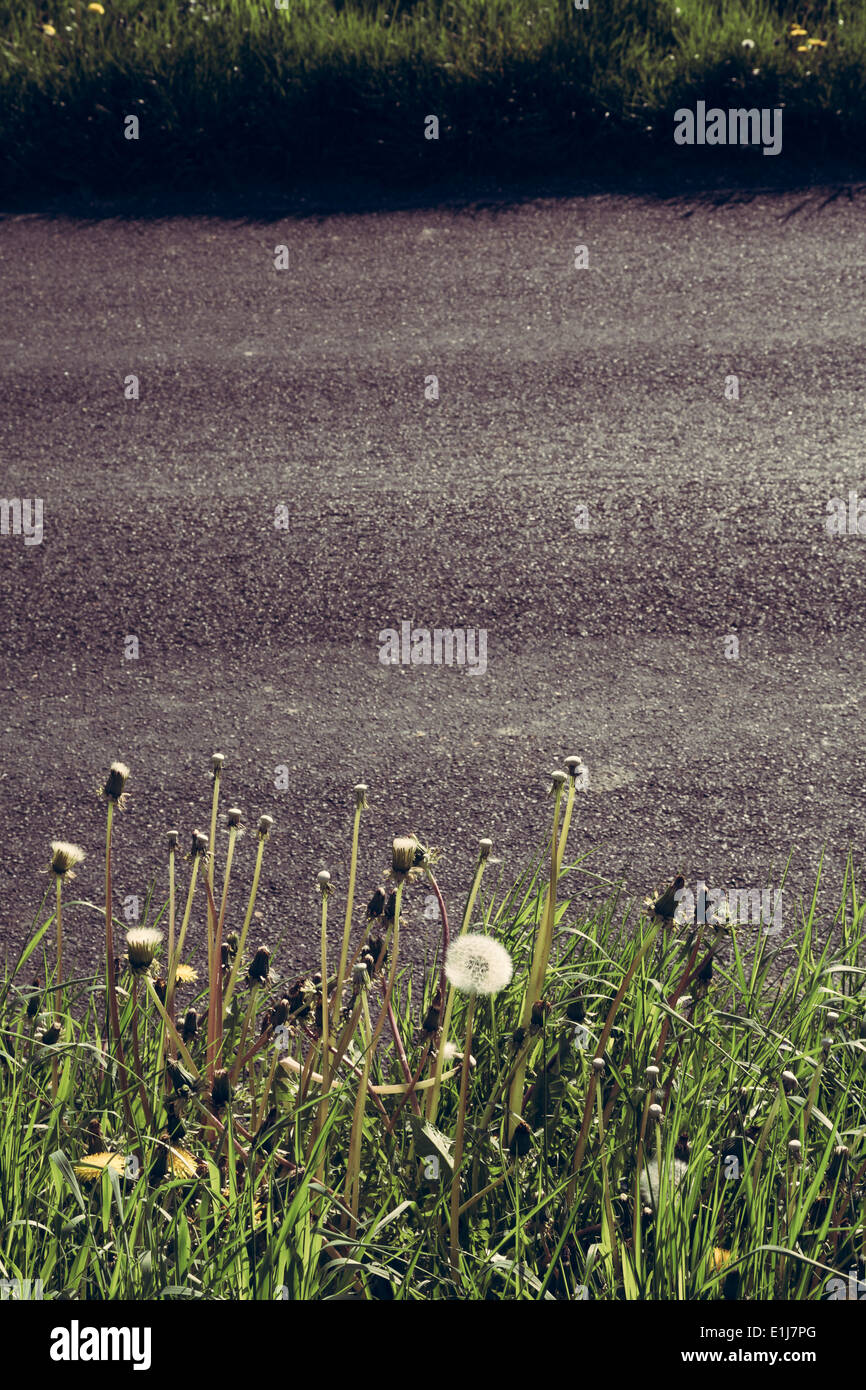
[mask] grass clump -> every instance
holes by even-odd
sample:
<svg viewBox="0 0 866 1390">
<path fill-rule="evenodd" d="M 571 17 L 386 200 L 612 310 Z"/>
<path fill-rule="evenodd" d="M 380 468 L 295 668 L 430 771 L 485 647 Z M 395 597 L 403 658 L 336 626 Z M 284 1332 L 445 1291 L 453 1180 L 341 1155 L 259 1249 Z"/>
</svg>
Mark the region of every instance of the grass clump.
<svg viewBox="0 0 866 1390">
<path fill-rule="evenodd" d="M 244 857 L 240 808 L 228 809 L 228 853 L 220 864 L 214 836 L 195 831 L 188 861 L 186 904 L 178 931 L 178 831 L 169 832 L 168 897 L 150 891 L 144 920 L 126 934 L 113 913 L 111 872 L 129 768 L 115 763 L 107 784 L 106 907 L 64 896 L 67 931 L 62 975 L 50 947 L 62 896 L 35 930 L 0 989 L 0 1277 L 42 1282 L 45 1299 L 372 1299 L 820 1299 L 835 1280 L 863 1277 L 866 1254 L 866 1170 L 864 909 L 850 862 L 835 919 L 819 928 L 814 900 L 779 936 L 728 920 L 686 921 L 672 910 L 676 886 L 638 909 L 614 885 L 591 912 L 577 908 L 575 887 L 607 883 L 567 857 L 568 828 L 579 811 L 580 759 L 554 778 L 549 843 L 511 887 L 482 839 L 466 899 L 451 913 L 436 875 L 438 854 L 413 834 L 394 838 L 386 874 L 357 906 L 358 826 L 367 804 L 367 786 L 355 787 L 348 889 L 320 870 L 319 949 L 307 975 L 283 979 L 267 946 L 248 936 L 272 818 L 258 821 L 252 884 L 240 933 L 226 914 L 228 871 Z M 106 975 L 94 979 L 69 972 L 72 909 L 106 918 Z M 423 897 L 439 904 L 440 945 L 423 970 L 406 961 Z M 208 965 L 201 982 L 183 954 L 186 944 Z M 215 766 L 212 825 L 219 823 L 221 763 Z M 335 905 L 345 910 L 337 951 L 331 919 Z"/>
</svg>

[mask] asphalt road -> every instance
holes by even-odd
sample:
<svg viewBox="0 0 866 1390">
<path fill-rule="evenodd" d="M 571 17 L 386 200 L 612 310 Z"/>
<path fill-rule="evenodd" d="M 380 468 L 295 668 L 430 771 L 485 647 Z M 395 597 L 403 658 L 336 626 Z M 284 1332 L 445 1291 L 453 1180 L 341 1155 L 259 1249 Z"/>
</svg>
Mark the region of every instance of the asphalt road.
<svg viewBox="0 0 866 1390">
<path fill-rule="evenodd" d="M 338 890 L 345 884 L 353 783 L 368 781 L 360 892 L 378 883 L 392 834 L 412 829 L 442 849 L 441 879 L 457 910 L 479 836 L 490 834 L 510 876 L 540 847 L 549 819 L 546 772 L 576 751 L 589 768 L 571 843 L 603 881 L 621 879 L 642 896 L 676 870 L 721 887 L 775 885 L 790 853 L 785 928 L 795 925 L 797 893 L 810 894 L 823 847 L 827 914 L 838 902 L 846 851 L 861 855 L 864 824 L 864 535 L 827 535 L 827 501 L 866 493 L 863 328 L 865 253 L 862 200 L 823 201 L 820 192 L 723 202 L 597 196 L 492 206 L 254 220 L 194 217 L 127 220 L 12 215 L 1 222 L 0 494 L 44 499 L 43 543 L 0 537 L 3 717 L 0 721 L 0 920 L 7 952 L 20 945 L 41 897 L 50 838 L 76 839 L 90 851 L 75 888 L 99 901 L 104 810 L 94 793 L 113 757 L 131 764 L 131 807 L 117 825 L 117 898 L 165 886 L 164 829 L 190 831 L 208 820 L 210 753 L 225 752 L 227 803 L 274 814 L 256 929 L 292 971 L 316 955 L 316 871 L 329 866 Z M 487 671 L 379 663 L 380 632 L 409 620 L 416 627 L 472 627 L 487 632 Z M 71 946 L 82 966 L 98 959 L 99 918 L 83 909 L 69 915 Z M 256 838 L 238 848 L 237 889 L 249 882 Z M 430 935 L 419 897 L 411 910 L 415 952 Z M 606 884 L 582 875 L 581 892 L 597 902 Z M 139 400 L 123 398 L 128 375 L 139 377 Z M 274 268 L 275 247 L 288 247 L 288 270 Z M 575 246 L 588 247 L 588 269 L 575 269 Z M 438 377 L 439 400 L 424 399 L 428 377 Z M 739 400 L 724 396 L 729 376 L 738 376 Z M 138 659 L 125 659 L 127 637 L 138 637 Z"/>
</svg>

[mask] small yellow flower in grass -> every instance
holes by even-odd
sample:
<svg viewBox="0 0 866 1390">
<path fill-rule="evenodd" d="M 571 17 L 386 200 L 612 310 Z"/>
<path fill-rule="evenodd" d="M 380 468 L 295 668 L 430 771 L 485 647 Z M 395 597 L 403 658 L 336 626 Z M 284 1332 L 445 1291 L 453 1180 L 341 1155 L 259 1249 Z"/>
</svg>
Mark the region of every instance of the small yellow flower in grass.
<svg viewBox="0 0 866 1390">
<path fill-rule="evenodd" d="M 147 971 L 154 958 L 157 949 L 163 939 L 163 934 L 159 929 L 143 927 L 134 929 L 127 933 L 127 951 L 129 966 L 134 974 L 142 974 Z"/>
<path fill-rule="evenodd" d="M 89 3 L 87 6 L 87 12 L 99 15 L 105 15 L 105 10 L 102 4 L 98 3 Z"/>
<path fill-rule="evenodd" d="M 512 978 L 513 966 L 511 957 L 505 948 L 493 938 L 480 934 L 466 934 L 457 938 L 449 947 L 445 960 L 445 973 L 450 984 L 458 991 L 471 996 L 480 995 L 495 995 L 505 988 Z"/>
<path fill-rule="evenodd" d="M 808 31 L 798 24 L 793 24 L 789 32 L 789 37 L 802 37 L 806 36 Z"/>
<path fill-rule="evenodd" d="M 810 50 L 808 44 L 798 45 L 796 49 L 797 53 L 808 53 Z"/>
<path fill-rule="evenodd" d="M 111 1169 L 119 1176 L 124 1176 L 126 1169 L 126 1160 L 123 1154 L 115 1152 L 103 1152 L 89 1155 L 86 1159 L 74 1165 L 74 1172 L 79 1181 L 94 1182 L 98 1180 L 104 1171 Z"/>
<path fill-rule="evenodd" d="M 187 1150 L 172 1147 L 169 1151 L 168 1171 L 170 1176 L 174 1178 L 193 1178 L 197 1175 L 198 1167 L 198 1162 L 194 1155 Z"/>
<path fill-rule="evenodd" d="M 720 1247 L 714 1247 L 709 1261 L 712 1272 L 716 1273 L 720 1273 L 730 1261 L 731 1257 L 731 1251 Z"/>
<path fill-rule="evenodd" d="M 68 878 L 72 881 L 76 876 L 73 870 L 85 859 L 85 852 L 78 845 L 63 841 L 51 841 L 51 847 L 52 857 L 48 872 L 58 878 Z"/>
<path fill-rule="evenodd" d="M 198 978 L 198 973 L 191 965 L 184 963 L 179 963 L 176 969 L 175 979 L 178 984 L 191 984 L 196 982 Z"/>
<path fill-rule="evenodd" d="M 806 45 L 810 48 L 827 46 L 827 41 L 813 38 L 809 38 Z"/>
<path fill-rule="evenodd" d="M 57 33 L 56 28 L 52 25 L 47 23 L 42 25 L 42 29 L 44 34 L 49 37 L 54 37 Z"/>
</svg>

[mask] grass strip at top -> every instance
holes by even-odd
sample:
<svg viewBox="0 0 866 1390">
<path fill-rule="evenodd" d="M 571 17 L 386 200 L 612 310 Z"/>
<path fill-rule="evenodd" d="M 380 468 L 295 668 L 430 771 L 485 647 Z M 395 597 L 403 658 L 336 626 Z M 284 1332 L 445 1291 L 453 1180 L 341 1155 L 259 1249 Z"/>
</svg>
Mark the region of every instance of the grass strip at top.
<svg viewBox="0 0 866 1390">
<path fill-rule="evenodd" d="M 640 168 L 725 169 L 736 176 L 768 178 L 777 162 L 756 149 L 684 149 L 673 142 L 673 113 L 680 107 L 784 108 L 784 161 L 788 172 L 807 161 L 861 158 L 866 142 L 866 10 L 845 0 L 823 0 L 805 7 L 768 0 L 594 0 L 582 11 L 569 0 L 393 0 L 289 0 L 285 10 L 266 0 L 108 0 L 102 5 L 24 0 L 0 16 L 0 131 L 4 190 L 126 192 L 142 189 L 223 188 L 262 179 L 278 185 L 305 178 L 358 177 L 398 186 L 458 175 L 518 176 L 537 172 L 596 175 Z M 124 137 L 131 115 L 139 121 L 138 140 Z M 438 119 L 438 139 L 427 138 L 429 116 Z"/>
</svg>

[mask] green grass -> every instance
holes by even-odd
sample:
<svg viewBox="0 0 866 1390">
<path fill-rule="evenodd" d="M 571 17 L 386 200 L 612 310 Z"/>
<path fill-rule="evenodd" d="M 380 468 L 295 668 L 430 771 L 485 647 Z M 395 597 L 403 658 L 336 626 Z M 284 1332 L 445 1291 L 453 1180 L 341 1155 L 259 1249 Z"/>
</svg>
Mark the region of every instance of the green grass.
<svg viewBox="0 0 866 1390">
<path fill-rule="evenodd" d="M 766 0 L 592 0 L 587 11 L 575 11 L 570 0 L 292 0 L 286 12 L 263 0 L 147 0 L 106 0 L 102 16 L 75 0 L 22 0 L 0 16 L 0 133 L 6 194 L 24 190 L 126 192 L 147 189 L 225 188 L 258 182 L 285 188 L 308 178 L 371 180 L 397 186 L 461 176 L 592 175 L 668 169 L 684 177 L 699 168 L 765 179 L 822 161 L 860 163 L 866 146 L 866 9 L 848 0 L 793 4 Z M 771 161 L 757 151 L 683 150 L 672 145 L 673 112 L 700 99 L 721 106 L 785 107 L 784 153 Z M 788 31 L 796 19 L 827 46 L 800 54 Z M 139 116 L 140 139 L 124 139 L 124 118 Z M 439 117 L 440 139 L 424 139 L 426 116 Z"/>
<path fill-rule="evenodd" d="M 515 882 L 482 849 L 467 896 L 445 902 L 452 941 L 462 927 L 494 937 L 512 956 L 514 976 L 501 994 L 476 999 L 462 1161 L 456 1180 L 452 1172 L 461 1080 L 459 1061 L 446 1060 L 434 1125 L 430 1120 L 436 1017 L 429 1016 L 442 962 L 401 963 L 436 884 L 436 856 L 415 842 L 414 868 L 372 899 L 379 878 L 358 864 L 359 905 L 347 883 L 330 884 L 324 937 L 330 990 L 330 1096 L 323 1095 L 321 953 L 300 981 L 277 977 L 279 959 L 255 985 L 248 971 L 260 944 L 253 929 L 241 951 L 237 991 L 222 1015 L 241 922 L 225 922 L 226 966 L 198 984 L 178 985 L 176 1013 L 208 1009 L 217 1026 L 188 1037 L 188 1054 L 165 1068 L 165 1028 L 157 1003 L 166 947 L 134 990 L 125 961 L 117 986 L 132 1128 L 124 1118 L 116 1044 L 106 1019 L 105 978 L 55 978 L 54 893 L 45 894 L 30 942 L 0 988 L 0 1278 L 42 1280 L 44 1298 L 115 1299 L 319 1300 L 352 1293 L 370 1299 L 578 1299 L 816 1299 L 827 1296 L 827 1279 L 863 1273 L 866 1254 L 866 962 L 863 902 L 850 864 L 833 922 L 817 920 L 815 899 L 789 915 L 781 936 L 768 936 L 754 926 L 679 928 L 626 901 L 620 890 L 567 855 L 567 832 L 582 803 L 571 777 L 559 821 L 545 811 L 550 842 Z M 550 960 L 529 1029 L 519 1029 L 530 970 L 546 918 L 553 930 Z M 197 874 L 187 947 L 206 958 L 205 933 L 218 940 L 203 872 Z M 339 1008 L 333 994 L 346 918 L 351 957 L 376 937 L 374 970 L 348 968 Z M 164 864 L 147 899 L 147 924 L 169 932 L 168 869 Z M 401 957 L 387 915 L 387 891 L 402 890 Z M 248 875 L 260 852 L 267 857 L 266 830 L 254 849 L 240 845 L 233 873 Z M 660 1159 L 661 1194 L 637 1200 L 641 1172 Z M 448 1041 L 461 1047 L 467 999 L 455 992 Z M 190 870 L 176 864 L 175 928 L 184 914 Z M 82 1167 L 89 1149 L 117 1155 L 101 1176 Z M 526 1085 L 509 1120 L 506 1096 L 523 1060 Z M 112 855 L 121 857 L 127 833 L 122 814 L 114 817 Z M 97 904 L 81 903 L 63 922 L 105 915 Z M 218 911 L 225 866 L 223 853 L 215 864 L 213 904 Z M 418 1079 L 419 1111 L 405 1097 L 407 1072 Z M 577 891 L 598 901 L 590 913 L 575 906 Z M 76 902 L 64 883 L 64 912 Z"/>
</svg>

